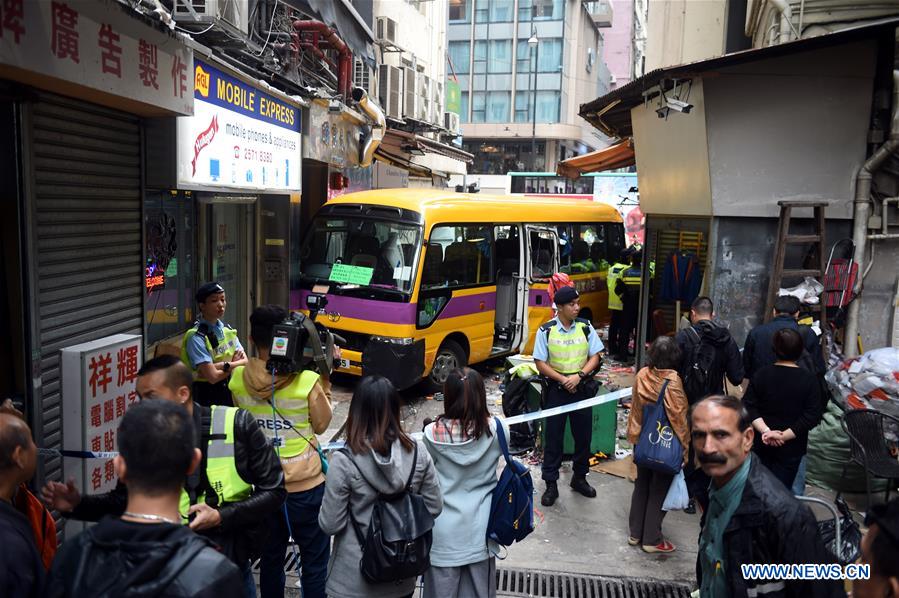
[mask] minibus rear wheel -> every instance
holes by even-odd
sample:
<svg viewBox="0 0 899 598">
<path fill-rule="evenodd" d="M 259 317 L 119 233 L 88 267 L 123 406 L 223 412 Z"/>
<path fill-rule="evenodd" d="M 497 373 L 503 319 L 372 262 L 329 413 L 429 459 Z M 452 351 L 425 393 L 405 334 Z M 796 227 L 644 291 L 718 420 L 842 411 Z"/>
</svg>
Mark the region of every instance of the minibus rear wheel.
<svg viewBox="0 0 899 598">
<path fill-rule="evenodd" d="M 457 368 L 461 368 L 467 366 L 467 357 L 462 347 L 455 341 L 448 339 L 441 344 L 435 357 L 434 364 L 428 377 L 428 383 L 429 389 L 433 392 L 438 392 L 442 391 L 444 382 L 451 371 Z"/>
</svg>

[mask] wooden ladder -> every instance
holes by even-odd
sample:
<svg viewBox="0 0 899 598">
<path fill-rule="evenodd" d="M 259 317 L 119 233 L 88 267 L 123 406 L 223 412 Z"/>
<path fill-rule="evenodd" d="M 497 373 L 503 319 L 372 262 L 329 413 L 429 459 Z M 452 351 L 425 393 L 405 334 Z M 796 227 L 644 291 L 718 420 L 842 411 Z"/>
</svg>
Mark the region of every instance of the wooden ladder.
<svg viewBox="0 0 899 598">
<path fill-rule="evenodd" d="M 824 212 L 829 202 L 779 201 L 780 213 L 775 253 L 774 268 L 770 279 L 764 315 L 764 322 L 771 320 L 774 303 L 784 279 L 802 279 L 806 277 L 813 277 L 823 285 L 826 265 L 825 248 L 825 219 Z M 787 246 L 793 244 L 807 244 L 812 243 L 817 244 L 817 257 L 818 267 L 813 269 L 784 269 L 785 254 Z M 791 212 L 795 209 L 812 208 L 814 213 L 814 223 L 815 233 L 807 235 L 790 234 Z M 817 305 L 802 305 L 805 309 L 818 312 L 821 330 L 826 329 L 826 310 L 822 306 L 824 295 L 823 291 Z"/>
</svg>

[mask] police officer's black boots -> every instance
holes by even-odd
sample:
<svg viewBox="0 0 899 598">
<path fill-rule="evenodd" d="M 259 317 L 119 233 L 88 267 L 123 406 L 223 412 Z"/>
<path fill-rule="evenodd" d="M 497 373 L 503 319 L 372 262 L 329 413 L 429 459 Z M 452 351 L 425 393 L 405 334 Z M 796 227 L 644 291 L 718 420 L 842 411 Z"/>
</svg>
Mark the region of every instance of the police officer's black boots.
<svg viewBox="0 0 899 598">
<path fill-rule="evenodd" d="M 541 500 L 541 504 L 544 506 L 552 506 L 559 497 L 558 487 L 556 481 L 546 481 L 546 489 L 543 494 Z"/>
<path fill-rule="evenodd" d="M 570 485 L 573 490 L 588 498 L 594 498 L 596 495 L 596 491 L 586 480 L 585 476 L 574 475 L 571 480 Z"/>
</svg>

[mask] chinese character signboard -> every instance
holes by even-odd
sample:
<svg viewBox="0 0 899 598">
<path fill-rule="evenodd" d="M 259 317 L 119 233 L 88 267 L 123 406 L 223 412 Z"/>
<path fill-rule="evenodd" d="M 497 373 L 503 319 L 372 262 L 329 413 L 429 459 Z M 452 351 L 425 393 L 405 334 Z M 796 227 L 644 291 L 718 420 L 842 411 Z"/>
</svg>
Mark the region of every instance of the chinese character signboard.
<svg viewBox="0 0 899 598">
<path fill-rule="evenodd" d="M 301 140 L 299 107 L 271 95 L 196 58 L 192 72 L 194 100 L 194 117 L 177 119 L 178 150 L 178 184 L 188 186 L 205 186 L 259 190 L 299 190 L 301 186 L 300 150 Z"/>
<path fill-rule="evenodd" d="M 138 401 L 135 389 L 137 372 L 142 362 L 142 336 L 121 334 L 62 349 L 61 353 L 63 416 L 63 448 L 103 453 L 118 451 L 116 439 L 119 424 L 126 410 Z M 78 460 L 66 458 L 65 463 L 65 476 L 75 476 L 77 485 L 84 493 L 93 494 L 104 492 L 114 488 L 116 481 L 112 458 L 95 458 Z"/>
<path fill-rule="evenodd" d="M 31 82 L 35 73 L 68 83 L 125 98 L 154 109 L 181 114 L 192 114 L 193 98 L 188 90 L 193 51 L 173 36 L 159 31 L 127 14 L 120 4 L 112 0 L 0 0 L 0 75 Z M 44 81 L 42 87 L 53 88 L 52 83 Z"/>
<path fill-rule="evenodd" d="M 344 113 L 336 114 L 330 112 L 326 103 L 315 101 L 310 104 L 308 112 L 309 116 L 309 127 L 306 144 L 304 148 L 304 157 L 327 163 L 338 168 L 349 168 L 359 166 L 359 139 L 361 131 L 359 125 L 349 121 Z"/>
</svg>

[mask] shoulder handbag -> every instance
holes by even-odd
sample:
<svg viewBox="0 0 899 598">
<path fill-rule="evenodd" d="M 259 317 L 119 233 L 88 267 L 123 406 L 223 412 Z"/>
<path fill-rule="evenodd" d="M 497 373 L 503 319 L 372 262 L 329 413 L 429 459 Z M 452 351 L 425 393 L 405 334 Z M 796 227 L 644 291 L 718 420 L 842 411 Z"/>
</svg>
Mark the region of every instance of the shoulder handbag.
<svg viewBox="0 0 899 598">
<path fill-rule="evenodd" d="M 637 444 L 634 449 L 633 461 L 637 466 L 672 475 L 681 470 L 683 461 L 683 448 L 681 443 L 671 427 L 664 404 L 664 398 L 669 383 L 666 379 L 659 393 L 657 401 L 653 404 L 646 404 L 643 409 L 643 420 L 640 434 Z"/>
</svg>

